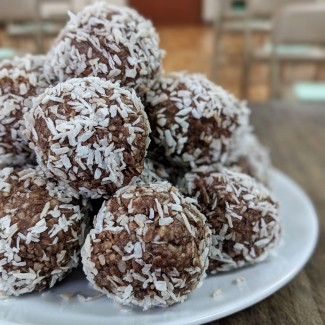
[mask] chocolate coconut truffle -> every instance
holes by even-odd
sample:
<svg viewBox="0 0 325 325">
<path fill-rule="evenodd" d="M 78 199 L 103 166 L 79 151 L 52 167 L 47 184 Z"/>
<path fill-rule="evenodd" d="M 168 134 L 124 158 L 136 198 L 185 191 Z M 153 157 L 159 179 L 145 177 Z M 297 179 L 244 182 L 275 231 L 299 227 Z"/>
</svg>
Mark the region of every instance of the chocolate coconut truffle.
<svg viewBox="0 0 325 325">
<path fill-rule="evenodd" d="M 44 61 L 44 56 L 37 56 L 27 55 L 23 57 L 17 57 L 11 60 L 5 60 L 0 63 L 0 166 L 11 165 L 21 165 L 34 162 L 35 158 L 31 150 L 28 146 L 28 141 L 23 132 L 25 128 L 23 116 L 25 112 L 29 110 L 33 96 L 42 92 L 47 85 L 42 72 Z"/>
<path fill-rule="evenodd" d="M 256 263 L 265 259 L 278 241 L 280 230 L 278 211 L 278 204 L 267 189 L 248 175 L 225 169 L 213 172 L 201 167 L 201 170 L 186 174 L 184 192 L 192 196 L 197 198 L 212 230 L 212 245 L 209 256 L 209 270 L 213 273 L 220 271 L 226 271 L 246 265 Z"/>
<path fill-rule="evenodd" d="M 230 150 L 228 159 L 225 165 L 234 170 L 240 172 L 245 173 L 253 177 L 258 181 L 266 185 L 270 185 L 272 166 L 269 151 L 262 145 L 257 137 L 253 133 L 249 132 L 244 134 L 243 136 L 237 138 Z"/>
<path fill-rule="evenodd" d="M 249 110 L 244 103 L 239 101 L 233 96 L 220 87 L 214 84 L 201 75 L 200 74 L 174 73 L 161 77 L 147 94 L 146 99 L 146 108 L 153 131 L 152 137 L 157 146 L 162 148 L 167 158 L 179 165 L 195 167 L 196 166 L 226 161 L 229 145 L 238 129 L 242 127 L 248 123 Z"/>
<path fill-rule="evenodd" d="M 150 127 L 141 103 L 134 91 L 130 92 L 109 81 L 95 77 L 81 79 L 75 78 L 48 89 L 35 100 L 33 109 L 26 117 L 27 134 L 36 153 L 38 163 L 48 176 L 54 178 L 76 190 L 84 196 L 94 198 L 111 195 L 119 188 L 130 183 L 133 178 L 141 174 L 143 167 L 146 150 L 149 144 L 149 137 Z"/>
<path fill-rule="evenodd" d="M 81 244 L 83 243 L 85 224 L 85 212 L 80 200 L 74 197 L 75 194 L 48 181 L 39 167 L 23 169 L 5 168 L 0 171 L 0 292 L 10 295 L 19 295 L 30 292 L 42 290 L 53 286 L 56 282 L 61 280 L 72 268 L 77 266 Z"/>
<path fill-rule="evenodd" d="M 193 199 L 183 197 L 176 188 L 167 182 L 160 183 L 128 186 L 120 190 L 109 200 L 102 207 L 95 220 L 94 228 L 90 232 L 82 249 L 82 259 L 83 267 L 88 279 L 96 289 L 106 294 L 120 304 L 134 304 L 146 309 L 156 306 L 167 306 L 184 300 L 201 282 L 206 275 L 205 271 L 208 265 L 208 253 L 211 242 L 211 233 L 205 222 L 205 218 L 192 203 Z"/>
<path fill-rule="evenodd" d="M 159 48 L 159 38 L 151 22 L 145 19 L 134 10 L 129 8 L 116 6 L 101 2 L 86 7 L 76 15 L 70 14 L 70 20 L 47 56 L 45 66 L 45 72 L 48 79 L 63 81 L 75 77 L 96 76 L 114 81 L 120 81 L 121 86 L 132 88 L 141 94 L 145 92 L 159 70 L 163 53 Z"/>
</svg>

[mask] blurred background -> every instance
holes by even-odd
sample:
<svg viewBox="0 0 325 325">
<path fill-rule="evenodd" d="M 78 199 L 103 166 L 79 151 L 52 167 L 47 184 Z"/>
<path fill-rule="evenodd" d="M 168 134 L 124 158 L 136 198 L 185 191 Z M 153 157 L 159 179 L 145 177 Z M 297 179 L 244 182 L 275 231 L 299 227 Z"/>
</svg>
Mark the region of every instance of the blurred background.
<svg viewBox="0 0 325 325">
<path fill-rule="evenodd" d="M 161 47 L 166 49 L 165 67 L 166 71 L 186 69 L 191 72 L 201 72 L 241 98 L 246 98 L 253 101 L 264 101 L 277 98 L 311 102 L 325 102 L 325 1 L 299 0 L 149 0 L 106 0 L 111 3 L 132 6 L 145 16 L 151 19 L 156 26 L 161 38 Z M 67 11 L 77 12 L 84 6 L 95 1 L 83 0 L 0 0 L 0 60 L 23 52 L 45 53 L 49 48 L 53 40 L 68 19 Z"/>
</svg>

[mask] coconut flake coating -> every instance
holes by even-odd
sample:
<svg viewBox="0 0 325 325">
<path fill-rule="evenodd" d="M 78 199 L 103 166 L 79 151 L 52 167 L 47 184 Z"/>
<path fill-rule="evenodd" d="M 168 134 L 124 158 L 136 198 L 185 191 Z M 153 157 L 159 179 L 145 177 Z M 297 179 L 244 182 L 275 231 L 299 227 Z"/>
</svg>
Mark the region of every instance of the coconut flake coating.
<svg viewBox="0 0 325 325">
<path fill-rule="evenodd" d="M 163 181 L 169 180 L 170 175 L 169 172 L 168 168 L 166 167 L 161 163 L 155 160 L 150 158 L 146 158 L 144 162 L 144 167 L 142 172 L 137 181 L 140 182 L 147 184 Z"/>
<path fill-rule="evenodd" d="M 172 166 L 169 161 L 165 161 L 157 159 L 151 158 L 151 153 L 148 153 L 148 157 L 145 159 L 144 164 L 143 170 L 137 181 L 147 184 L 163 181 L 169 181 L 172 185 L 177 184 L 177 178 L 180 173 L 180 169 L 176 166 Z"/>
<path fill-rule="evenodd" d="M 27 55 L 23 57 L 16 57 L 11 60 L 3 60 L 0 64 L 0 166 L 11 165 L 23 165 L 27 163 L 31 163 L 36 160 L 32 151 L 28 146 L 28 141 L 26 137 L 23 133 L 25 128 L 23 116 L 31 107 L 32 98 L 43 91 L 47 84 L 43 75 L 44 56 L 39 56 Z"/>
<path fill-rule="evenodd" d="M 205 76 L 198 74 L 190 74 L 183 72 L 169 74 L 158 79 L 146 97 L 146 108 L 153 131 L 152 137 L 157 146 L 162 147 L 167 158 L 179 165 L 195 167 L 201 165 L 207 165 L 219 162 L 224 163 L 227 157 L 229 145 L 237 131 L 248 124 L 249 111 L 244 102 L 239 101 L 233 96 L 220 87 L 209 81 Z"/>
<path fill-rule="evenodd" d="M 177 189 L 167 182 L 162 182 L 153 184 L 133 185 L 119 190 L 111 199 L 104 203 L 95 220 L 94 227 L 89 234 L 82 249 L 82 259 L 83 267 L 88 279 L 96 289 L 106 294 L 120 304 L 132 304 L 140 306 L 145 310 L 155 306 L 167 306 L 179 302 L 183 302 L 186 298 L 201 282 L 206 275 L 205 271 L 208 265 L 208 253 L 211 243 L 211 233 L 205 222 L 205 218 L 192 203 L 194 199 L 186 198 L 180 194 Z"/>
<path fill-rule="evenodd" d="M 0 292 L 10 295 L 19 295 L 30 292 L 42 290 L 51 287 L 58 281 L 64 278 L 67 273 L 78 264 L 80 248 L 83 242 L 85 227 L 85 208 L 82 204 L 81 200 L 64 188 L 60 187 L 46 179 L 40 167 L 23 169 L 5 168 L 0 171 Z"/>
<path fill-rule="evenodd" d="M 97 3 L 86 7 L 76 15 L 70 13 L 70 19 L 56 43 L 48 54 L 45 65 L 45 72 L 48 79 L 63 81 L 73 77 L 79 77 L 96 76 L 114 81 L 120 81 L 122 86 L 132 88 L 141 94 L 145 92 L 159 70 L 163 53 L 159 48 L 159 38 L 151 22 L 140 15 L 133 9 L 111 5 L 104 2 Z"/>
<path fill-rule="evenodd" d="M 209 256 L 209 270 L 213 273 L 220 271 L 226 271 L 246 265 L 256 263 L 265 259 L 273 247 L 277 244 L 280 233 L 280 227 L 278 211 L 278 204 L 267 189 L 248 175 L 232 171 L 225 168 L 219 171 L 202 167 L 195 172 L 186 174 L 185 181 L 184 192 L 198 199 L 202 209 L 202 213 L 206 216 L 212 231 L 212 245 Z"/>
<path fill-rule="evenodd" d="M 187 166 L 181 166 L 174 163 L 165 156 L 161 149 L 157 147 L 153 141 L 151 141 L 148 149 L 147 158 L 149 160 L 153 163 L 152 164 L 148 163 L 146 168 L 156 173 L 160 178 L 160 180 L 164 180 L 169 182 L 173 185 L 176 186 L 179 182 L 184 176 L 185 174 L 191 170 L 191 168 Z M 150 178 L 148 178 L 146 183 L 151 183 Z M 144 175 L 146 171 L 144 169 L 143 173 Z M 156 148 L 153 147 L 156 146 Z"/>
<path fill-rule="evenodd" d="M 269 152 L 267 148 L 262 145 L 259 140 L 253 133 L 250 132 L 245 134 L 241 137 L 237 138 L 230 150 L 228 159 L 225 165 L 234 170 L 240 172 L 247 174 L 253 177 L 258 181 L 266 185 L 269 185 L 271 181 L 271 177 L 272 165 Z"/>
<path fill-rule="evenodd" d="M 119 188 L 130 183 L 134 177 L 138 176 L 142 172 L 146 150 L 149 144 L 149 137 L 150 127 L 141 102 L 134 91 L 130 92 L 109 81 L 95 77 L 75 78 L 48 89 L 35 100 L 33 109 L 26 117 L 27 135 L 31 141 L 31 146 L 35 150 L 38 163 L 49 177 L 53 177 L 76 190 L 84 196 L 94 198 L 111 195 Z"/>
</svg>

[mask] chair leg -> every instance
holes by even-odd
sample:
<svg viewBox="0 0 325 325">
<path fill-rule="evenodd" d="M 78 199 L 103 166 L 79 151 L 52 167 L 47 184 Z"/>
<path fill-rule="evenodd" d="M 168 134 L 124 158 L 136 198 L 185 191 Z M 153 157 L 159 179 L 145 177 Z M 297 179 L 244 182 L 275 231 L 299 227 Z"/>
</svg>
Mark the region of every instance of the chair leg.
<svg viewBox="0 0 325 325">
<path fill-rule="evenodd" d="M 280 69 L 279 65 L 280 63 L 276 60 L 275 56 L 274 58 L 272 58 L 271 68 L 270 75 L 270 99 L 274 100 L 275 99 L 279 98 L 279 91 L 278 93 L 279 85 L 278 86 L 279 79 L 279 73 Z"/>
<path fill-rule="evenodd" d="M 221 54 L 221 50 L 222 30 L 222 25 L 221 18 L 216 18 L 214 25 L 213 53 L 212 64 L 212 80 L 217 83 L 218 83 L 220 77 L 219 72 L 219 66 Z"/>
<path fill-rule="evenodd" d="M 42 0 L 36 0 L 37 16 L 37 17 L 34 21 L 34 22 L 36 26 L 36 31 L 34 36 L 35 44 L 36 49 L 37 53 L 44 53 L 43 48 L 43 27 L 44 29 L 43 23 L 41 18 L 41 14 Z"/>
<path fill-rule="evenodd" d="M 252 35 L 247 22 L 249 17 L 245 17 L 244 20 L 245 25 L 244 34 L 244 54 L 242 71 L 241 86 L 241 95 L 243 99 L 247 99 L 248 98 L 248 94 L 250 83 L 250 67 L 252 62 L 251 49 L 251 39 Z"/>
<path fill-rule="evenodd" d="M 17 48 L 16 43 L 14 43 L 14 41 L 9 35 L 7 28 L 7 26 L 5 26 L 4 37 L 4 46 L 11 48 Z"/>
<path fill-rule="evenodd" d="M 37 30 L 34 36 L 34 41 L 35 45 L 36 53 L 40 54 L 43 53 L 42 37 L 40 28 L 42 28 L 43 27 L 39 26 L 38 27 L 39 30 Z"/>
<path fill-rule="evenodd" d="M 242 72 L 241 85 L 241 95 L 243 99 L 248 99 L 249 94 L 250 82 L 250 71 L 251 63 L 252 59 L 250 54 L 249 53 L 245 53 L 244 55 L 244 59 Z"/>
<path fill-rule="evenodd" d="M 215 37 L 214 42 L 213 56 L 212 69 L 212 80 L 217 83 L 219 83 L 218 82 L 220 78 L 219 68 L 221 56 L 222 51 L 221 50 L 221 37 Z"/>
<path fill-rule="evenodd" d="M 315 67 L 314 80 L 317 81 L 319 81 L 323 79 L 321 77 L 322 73 L 323 63 L 321 62 L 317 63 L 316 62 Z"/>
</svg>

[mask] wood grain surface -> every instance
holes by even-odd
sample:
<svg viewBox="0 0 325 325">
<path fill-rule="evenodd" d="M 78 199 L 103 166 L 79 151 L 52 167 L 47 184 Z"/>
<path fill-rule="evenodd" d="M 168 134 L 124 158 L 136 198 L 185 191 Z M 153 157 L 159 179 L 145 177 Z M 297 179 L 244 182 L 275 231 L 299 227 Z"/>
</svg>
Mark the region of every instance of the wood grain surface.
<svg viewBox="0 0 325 325">
<path fill-rule="evenodd" d="M 263 143 L 271 149 L 272 158 L 274 166 L 284 172 L 296 181 L 308 194 L 316 207 L 320 224 L 320 231 L 318 244 L 314 255 L 302 271 L 289 284 L 267 299 L 245 310 L 221 320 L 210 323 L 210 325 L 243 324 L 256 324 L 260 325 L 275 324 L 280 325 L 301 324 L 305 325 L 325 323 L 325 194 L 325 105 L 274 102 L 262 104 L 251 104 L 253 112 L 251 118 L 257 134 Z"/>
</svg>

